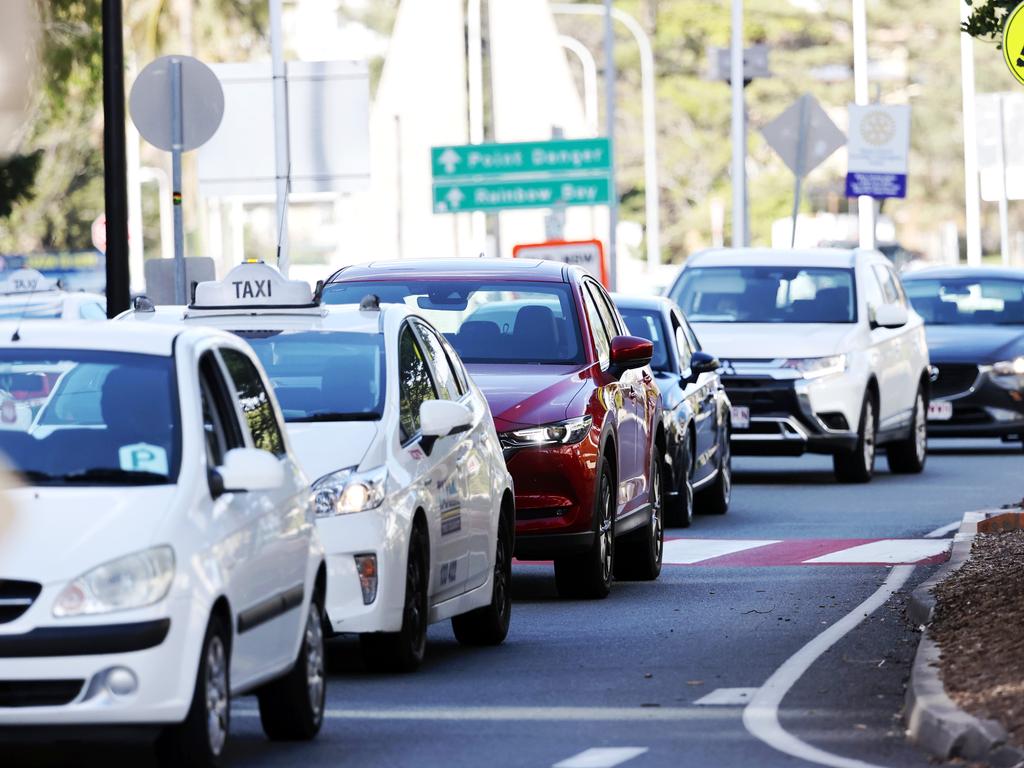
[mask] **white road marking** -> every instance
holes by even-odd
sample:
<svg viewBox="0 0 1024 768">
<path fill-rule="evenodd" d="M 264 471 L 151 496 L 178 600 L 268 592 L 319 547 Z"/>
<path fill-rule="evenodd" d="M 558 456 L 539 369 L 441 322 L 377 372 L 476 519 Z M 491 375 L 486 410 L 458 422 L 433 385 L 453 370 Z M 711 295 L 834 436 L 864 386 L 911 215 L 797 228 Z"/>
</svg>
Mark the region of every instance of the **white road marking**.
<svg viewBox="0 0 1024 768">
<path fill-rule="evenodd" d="M 682 565 L 691 564 L 749 549 L 780 543 L 780 540 L 728 540 L 706 539 L 677 539 L 665 541 L 663 547 L 663 563 L 668 564 Z"/>
<path fill-rule="evenodd" d="M 888 539 L 862 544 L 803 561 L 808 564 L 876 563 L 885 564 L 901 564 L 912 563 L 945 553 L 951 545 L 951 540 L 932 539 Z"/>
<path fill-rule="evenodd" d="M 742 706 L 747 704 L 757 690 L 757 688 L 749 687 L 739 687 L 735 688 L 719 688 L 712 691 L 694 702 L 694 706 Z"/>
<path fill-rule="evenodd" d="M 925 535 L 925 538 L 941 538 L 952 532 L 957 530 L 961 525 L 961 521 L 958 520 L 941 527 Z"/>
<path fill-rule="evenodd" d="M 324 714 L 325 719 L 352 720 L 412 720 L 435 721 L 669 721 L 721 719 L 721 715 L 711 710 L 695 707 L 567 707 L 500 706 L 496 707 L 435 707 L 356 709 L 327 709 Z M 246 708 L 232 708 L 232 717 L 259 717 L 258 710 Z"/>
<path fill-rule="evenodd" d="M 643 747 L 617 747 L 615 748 L 591 748 L 571 757 L 554 764 L 553 768 L 612 768 L 647 752 L 649 748 Z"/>
<path fill-rule="evenodd" d="M 782 728 L 778 718 L 778 708 L 786 694 L 818 658 L 856 627 L 868 616 L 888 601 L 892 595 L 904 585 L 914 570 L 914 565 L 894 566 L 880 588 L 844 617 L 807 643 L 774 672 L 758 690 L 743 712 L 743 723 L 747 730 L 755 737 L 777 750 L 810 762 L 835 768 L 881 768 L 874 764 L 830 753 L 806 743 Z M 932 539 L 947 526 L 925 535 Z"/>
</svg>

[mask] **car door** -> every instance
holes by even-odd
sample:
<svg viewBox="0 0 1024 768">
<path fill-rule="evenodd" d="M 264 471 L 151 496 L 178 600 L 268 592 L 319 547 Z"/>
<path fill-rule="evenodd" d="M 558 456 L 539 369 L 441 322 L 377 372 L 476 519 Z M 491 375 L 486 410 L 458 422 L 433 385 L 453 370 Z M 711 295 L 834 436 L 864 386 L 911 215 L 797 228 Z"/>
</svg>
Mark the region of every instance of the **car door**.
<svg viewBox="0 0 1024 768">
<path fill-rule="evenodd" d="M 871 330 L 872 343 L 878 351 L 878 372 L 880 394 L 879 413 L 879 430 L 900 425 L 911 409 L 915 388 L 911 371 L 911 356 L 908 344 L 910 339 L 906 328 L 888 328 L 876 327 Z M 902 292 L 890 267 L 883 264 L 873 264 L 871 269 L 880 290 L 882 304 L 896 305 L 901 304 Z M 906 300 L 904 296 L 902 300 L 904 307 Z"/>
<path fill-rule="evenodd" d="M 467 581 L 469 532 L 463 503 L 463 485 L 458 465 L 459 447 L 463 442 L 465 433 L 439 438 L 427 449 L 420 432 L 420 407 L 423 402 L 443 396 L 427 355 L 411 321 L 406 321 L 399 332 L 398 349 L 400 410 L 400 437 L 404 446 L 420 443 L 414 481 L 422 484 L 430 501 L 430 508 L 426 510 L 430 543 L 430 600 L 434 604 L 461 594 Z"/>
<path fill-rule="evenodd" d="M 711 375 L 704 373 L 694 379 L 682 382 L 684 395 L 694 415 L 695 451 L 692 482 L 697 484 L 711 474 L 714 468 L 712 457 L 717 440 L 714 415 L 715 399 L 714 381 Z M 691 338 L 681 316 L 673 310 L 670 314 L 671 329 L 679 355 L 679 369 L 684 377 L 690 376 L 692 354 L 696 351 L 695 340 Z"/>
<path fill-rule="evenodd" d="M 296 481 L 303 477 L 297 472 L 288 455 L 277 414 L 262 375 L 251 359 L 239 350 L 222 346 L 218 351 L 225 371 L 246 446 L 267 451 L 286 463 L 284 484 L 275 489 L 237 494 L 251 524 L 252 568 L 249 599 L 239 605 L 237 632 L 239 639 L 251 637 L 246 646 L 253 667 L 266 666 L 271 659 L 286 661 L 292 652 L 299 609 L 303 604 L 309 540 L 312 533 L 307 516 L 308 487 Z"/>
</svg>

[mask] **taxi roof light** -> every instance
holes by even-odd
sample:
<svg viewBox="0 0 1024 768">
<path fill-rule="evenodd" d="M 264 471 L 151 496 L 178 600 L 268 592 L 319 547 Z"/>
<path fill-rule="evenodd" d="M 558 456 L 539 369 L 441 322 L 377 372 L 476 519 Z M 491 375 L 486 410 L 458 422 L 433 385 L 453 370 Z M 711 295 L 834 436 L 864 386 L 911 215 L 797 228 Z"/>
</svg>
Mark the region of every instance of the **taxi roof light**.
<svg viewBox="0 0 1024 768">
<path fill-rule="evenodd" d="M 257 260 L 247 260 L 231 269 L 221 281 L 207 281 L 196 284 L 189 309 L 216 309 L 311 308 L 319 306 L 319 297 L 315 296 L 308 283 L 302 280 L 288 280 L 276 267 Z"/>
</svg>

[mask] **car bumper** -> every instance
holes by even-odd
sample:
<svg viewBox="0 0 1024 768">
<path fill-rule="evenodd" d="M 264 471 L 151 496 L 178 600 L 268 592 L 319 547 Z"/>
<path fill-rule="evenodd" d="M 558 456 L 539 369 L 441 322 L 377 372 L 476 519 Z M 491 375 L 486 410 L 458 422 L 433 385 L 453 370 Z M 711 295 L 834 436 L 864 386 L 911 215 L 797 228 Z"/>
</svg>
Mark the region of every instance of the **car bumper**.
<svg viewBox="0 0 1024 768">
<path fill-rule="evenodd" d="M 735 455 L 767 455 L 798 456 L 807 452 L 832 454 L 853 449 L 857 442 L 857 428 L 864 395 L 864 383 L 845 373 L 808 381 L 803 379 L 777 379 L 766 376 L 723 377 L 723 384 L 733 407 L 749 408 L 750 424 L 745 430 L 732 424 L 731 449 Z"/>
<path fill-rule="evenodd" d="M 972 365 L 936 362 L 936 366 L 940 372 L 939 379 L 935 382 L 932 403 L 948 402 L 952 408 L 951 419 L 936 420 L 930 416 L 928 423 L 928 434 L 932 437 L 1002 437 L 1010 439 L 1024 439 L 1024 377 L 995 377 L 984 366 L 976 367 L 976 375 L 968 375 Z M 954 365 L 961 369 L 957 377 L 944 379 L 942 371 L 952 369 Z"/>
</svg>

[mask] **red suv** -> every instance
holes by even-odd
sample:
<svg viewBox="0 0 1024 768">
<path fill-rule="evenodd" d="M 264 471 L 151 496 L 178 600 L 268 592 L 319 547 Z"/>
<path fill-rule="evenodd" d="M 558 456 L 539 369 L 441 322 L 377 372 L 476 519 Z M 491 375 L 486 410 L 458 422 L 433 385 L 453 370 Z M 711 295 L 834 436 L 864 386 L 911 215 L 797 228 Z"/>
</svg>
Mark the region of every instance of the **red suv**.
<svg viewBox="0 0 1024 768">
<path fill-rule="evenodd" d="M 322 296 L 329 305 L 358 303 L 368 294 L 376 294 L 381 302 L 404 303 L 418 310 L 446 335 L 489 402 L 516 491 L 516 556 L 524 560 L 554 560 L 558 591 L 565 596 L 601 598 L 608 594 L 613 578 L 655 579 L 660 574 L 663 541 L 662 472 L 665 438 L 661 425 L 659 393 L 648 365 L 652 355 L 651 341 L 626 334 L 625 324 L 603 287 L 581 269 L 539 260 L 449 259 L 374 263 L 344 268 L 330 277 Z"/>
</svg>

